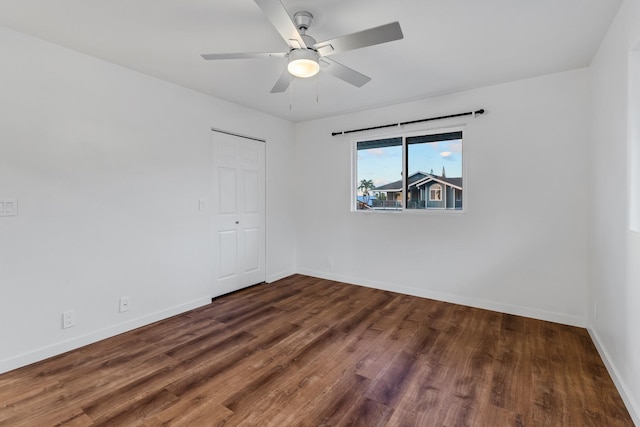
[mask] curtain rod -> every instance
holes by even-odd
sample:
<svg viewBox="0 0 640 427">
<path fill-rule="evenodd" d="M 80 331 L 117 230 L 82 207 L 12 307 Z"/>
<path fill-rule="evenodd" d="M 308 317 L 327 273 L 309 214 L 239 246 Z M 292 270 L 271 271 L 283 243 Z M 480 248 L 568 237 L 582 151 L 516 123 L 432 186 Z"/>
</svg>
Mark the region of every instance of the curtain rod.
<svg viewBox="0 0 640 427">
<path fill-rule="evenodd" d="M 409 124 L 452 118 L 471 115 L 480 115 L 485 113 L 485 109 L 479 109 L 479 110 L 468 112 L 449 115 L 416 120 L 393 124 L 389 124 L 372 127 L 350 130 L 338 132 L 332 132 L 332 136 L 343 135 L 351 133 L 361 132 L 371 130 L 393 127 L 397 127 Z"/>
<path fill-rule="evenodd" d="M 240 134 L 220 129 L 214 128 L 212 126 L 211 131 L 212 131 L 229 135 L 247 139 L 256 141 L 261 142 L 265 142 L 266 144 L 266 140 L 250 136 Z"/>
</svg>

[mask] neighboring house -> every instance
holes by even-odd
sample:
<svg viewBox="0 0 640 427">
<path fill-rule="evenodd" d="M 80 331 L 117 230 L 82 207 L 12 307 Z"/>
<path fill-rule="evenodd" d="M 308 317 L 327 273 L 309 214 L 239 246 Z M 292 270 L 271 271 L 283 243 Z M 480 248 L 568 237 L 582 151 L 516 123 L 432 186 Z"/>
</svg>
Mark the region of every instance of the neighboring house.
<svg viewBox="0 0 640 427">
<path fill-rule="evenodd" d="M 462 209 L 462 177 L 450 178 L 429 173 L 419 172 L 415 172 L 407 178 L 408 196 L 407 209 Z M 374 188 L 372 191 L 376 193 L 384 193 L 386 196 L 386 200 L 378 200 L 371 204 L 375 208 L 400 208 L 402 204 L 402 200 L 403 182 L 400 180 Z"/>
<path fill-rule="evenodd" d="M 373 207 L 373 203 L 376 201 L 376 197 L 373 195 L 366 196 L 358 195 L 357 197 L 357 201 L 358 209 L 370 209 Z"/>
</svg>

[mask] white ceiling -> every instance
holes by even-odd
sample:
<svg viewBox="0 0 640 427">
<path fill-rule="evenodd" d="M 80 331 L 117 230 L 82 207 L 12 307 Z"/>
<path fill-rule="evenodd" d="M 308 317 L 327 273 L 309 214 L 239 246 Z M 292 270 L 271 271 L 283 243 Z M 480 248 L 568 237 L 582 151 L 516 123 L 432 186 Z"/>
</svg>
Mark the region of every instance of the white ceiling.
<svg viewBox="0 0 640 427">
<path fill-rule="evenodd" d="M 361 88 L 356 88 L 326 73 L 304 80 L 296 79 L 287 93 L 271 94 L 270 90 L 286 65 L 286 59 L 263 59 L 204 61 L 200 53 L 287 51 L 287 46 L 253 0 L 1 0 L 0 5 L 0 25 L 19 31 L 170 82 L 275 115 L 296 122 L 444 93 L 588 66 L 622 1 L 610 0 L 281 0 L 290 14 L 304 9 L 316 16 L 308 33 L 320 41 L 399 20 L 404 33 L 403 40 L 334 55 L 333 59 L 371 77 L 372 81 Z"/>
</svg>

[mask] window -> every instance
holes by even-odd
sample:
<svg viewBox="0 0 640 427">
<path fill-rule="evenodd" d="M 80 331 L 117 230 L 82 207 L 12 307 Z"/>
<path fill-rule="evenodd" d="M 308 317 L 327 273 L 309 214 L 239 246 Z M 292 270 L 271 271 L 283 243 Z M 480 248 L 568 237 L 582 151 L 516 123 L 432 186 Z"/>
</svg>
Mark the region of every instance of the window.
<svg viewBox="0 0 640 427">
<path fill-rule="evenodd" d="M 438 184 L 435 184 L 431 186 L 430 191 L 430 195 L 429 200 L 432 201 L 442 201 L 442 186 Z"/>
<path fill-rule="evenodd" d="M 356 208 L 360 210 L 383 209 L 389 209 L 396 210 L 402 208 L 402 137 L 357 142 L 357 186 Z"/>
<path fill-rule="evenodd" d="M 355 141 L 355 199 L 354 209 L 371 211 L 384 210 L 462 210 L 463 204 L 462 131 L 441 133 L 427 133 L 400 135 L 381 139 Z"/>
</svg>

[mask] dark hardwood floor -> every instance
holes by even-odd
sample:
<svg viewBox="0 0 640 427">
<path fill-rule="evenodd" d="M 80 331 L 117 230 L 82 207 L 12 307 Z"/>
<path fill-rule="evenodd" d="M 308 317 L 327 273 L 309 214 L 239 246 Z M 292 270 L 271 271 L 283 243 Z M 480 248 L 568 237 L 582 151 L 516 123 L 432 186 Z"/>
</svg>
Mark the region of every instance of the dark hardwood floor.
<svg viewBox="0 0 640 427">
<path fill-rule="evenodd" d="M 633 426 L 631 420 L 586 330 L 583 329 L 297 275 L 270 284 L 257 286 L 218 299 L 207 306 L 0 376 L 0 425 L 5 426 L 222 426 L 346 426 Z"/>
</svg>

